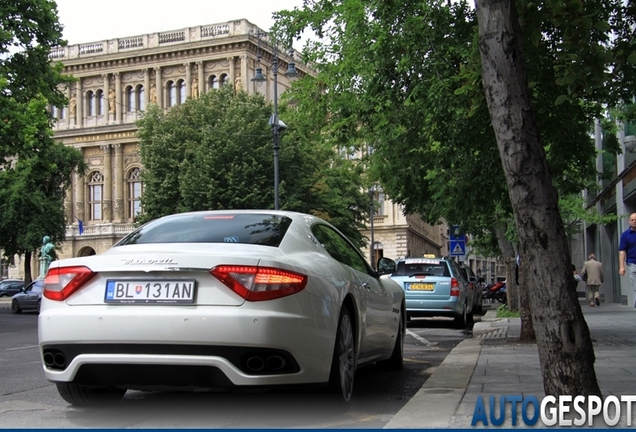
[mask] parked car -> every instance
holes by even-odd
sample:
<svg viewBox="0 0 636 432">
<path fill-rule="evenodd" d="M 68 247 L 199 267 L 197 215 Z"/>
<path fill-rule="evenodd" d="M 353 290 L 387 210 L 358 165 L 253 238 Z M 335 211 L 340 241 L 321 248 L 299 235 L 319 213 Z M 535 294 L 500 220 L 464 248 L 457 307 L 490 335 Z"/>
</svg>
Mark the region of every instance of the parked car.
<svg viewBox="0 0 636 432">
<path fill-rule="evenodd" d="M 473 309 L 474 313 L 481 314 L 483 313 L 483 290 L 480 285 L 479 280 L 470 267 L 462 264 L 461 268 L 466 274 L 466 279 L 468 280 L 470 289 L 473 293 Z"/>
<path fill-rule="evenodd" d="M 230 388 L 237 386 L 317 385 L 330 387 L 345 400 L 351 399 L 356 367 L 375 362 L 388 369 L 402 369 L 406 319 L 404 293 L 397 283 L 373 270 L 359 250 L 336 228 L 316 216 L 285 211 L 253 210 L 189 212 L 162 217 L 139 228 L 100 255 L 52 261 L 46 277 L 39 320 L 39 344 L 46 378 L 57 385 L 58 393 L 73 405 L 92 405 L 121 399 L 127 389 L 152 390 Z"/>
<path fill-rule="evenodd" d="M 473 321 L 473 292 L 470 288 L 464 273 L 456 262 L 444 257 L 428 257 L 426 258 L 413 258 L 401 259 L 396 262 L 396 271 L 389 277 L 401 285 L 405 292 L 407 314 L 407 318 L 418 317 L 435 317 L 440 316 L 453 317 L 457 328 L 464 328 L 466 324 Z"/>
<path fill-rule="evenodd" d="M 14 295 L 11 302 L 11 309 L 13 313 L 20 313 L 24 310 L 34 310 L 39 312 L 40 308 L 43 284 L 45 282 L 41 279 L 37 279 L 31 283 L 19 293 Z"/>
<path fill-rule="evenodd" d="M 19 279 L 7 279 L 0 281 L 0 297 L 10 297 L 20 292 L 24 286 L 24 281 Z"/>
</svg>

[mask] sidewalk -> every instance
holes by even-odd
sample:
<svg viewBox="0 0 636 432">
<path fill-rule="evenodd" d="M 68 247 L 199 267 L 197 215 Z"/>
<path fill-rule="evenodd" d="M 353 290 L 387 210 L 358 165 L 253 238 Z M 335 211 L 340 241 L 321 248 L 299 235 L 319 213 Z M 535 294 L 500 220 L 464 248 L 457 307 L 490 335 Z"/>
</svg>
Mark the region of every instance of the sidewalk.
<svg viewBox="0 0 636 432">
<path fill-rule="evenodd" d="M 545 396 L 536 344 L 522 344 L 517 342 L 520 330 L 520 319 L 497 319 L 494 307 L 486 313 L 481 322 L 475 323 L 473 330 L 474 338 L 462 341 L 447 357 L 417 393 L 384 428 L 470 428 L 477 399 L 480 394 L 486 403 L 490 395 L 497 397 L 508 395 L 536 396 L 539 401 Z M 603 396 L 636 394 L 636 312 L 634 308 L 613 303 L 590 308 L 584 300 L 581 305 L 593 340 L 596 359 L 595 370 Z M 626 413 L 624 408 L 619 427 L 626 427 Z M 509 414 L 503 427 L 512 427 Z M 517 425 L 523 425 L 520 418 Z M 543 427 L 540 422 L 535 426 Z"/>
</svg>

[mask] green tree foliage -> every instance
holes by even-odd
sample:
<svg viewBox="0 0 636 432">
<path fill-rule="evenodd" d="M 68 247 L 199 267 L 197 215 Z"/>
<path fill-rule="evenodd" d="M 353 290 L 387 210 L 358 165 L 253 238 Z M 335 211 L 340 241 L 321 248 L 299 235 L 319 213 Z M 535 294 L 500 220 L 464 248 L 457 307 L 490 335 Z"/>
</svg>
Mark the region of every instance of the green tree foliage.
<svg viewBox="0 0 636 432">
<path fill-rule="evenodd" d="M 13 263 L 14 254 L 25 255 L 25 278 L 30 279 L 30 257 L 32 252 L 41 246 L 43 235 L 49 235 L 55 244 L 64 241 L 66 223 L 63 206 L 65 188 L 69 186 L 72 174 L 76 169 L 82 170 L 84 166 L 81 154 L 77 151 L 53 140 L 51 128 L 52 122 L 47 110 L 48 105 L 64 106 L 67 101 L 58 88 L 72 81 L 71 77 L 62 76 L 62 64 L 52 64 L 48 58 L 51 48 L 63 44 L 55 3 L 47 0 L 20 0 L 16 1 L 0 1 L 0 14 L 2 21 L 0 33 L 0 246 L 8 260 Z"/>
<path fill-rule="evenodd" d="M 140 152 L 144 169 L 142 173 L 145 189 L 142 203 L 144 211 L 140 223 L 165 215 L 187 211 L 218 209 L 272 209 L 274 201 L 274 166 L 271 129 L 268 123 L 273 108 L 259 95 L 250 96 L 242 91 L 235 94 L 231 87 L 225 87 L 173 108 L 165 114 L 154 104 L 149 107 L 143 119 L 139 121 Z M 340 160 L 334 150 L 321 140 L 321 117 L 306 119 L 281 103 L 279 114 L 288 126 L 282 134 L 279 156 L 279 197 L 281 209 L 316 214 L 331 222 L 360 247 L 364 242 L 358 230 L 365 216 L 364 195 L 361 191 L 361 177 L 357 167 L 347 161 Z"/>
<path fill-rule="evenodd" d="M 319 1 L 305 2 L 304 8 L 279 12 L 277 27 L 287 34 L 296 35 L 306 28 L 313 30 L 320 39 L 306 46 L 304 54 L 319 70 L 319 82 L 330 99 L 329 105 L 333 113 L 335 132 L 348 137 L 350 141 L 372 143 L 375 152 L 371 162 L 371 175 L 380 180 L 388 196 L 405 206 L 406 211 L 419 213 L 432 224 L 443 218 L 472 234 L 489 236 L 494 233 L 493 226 L 501 220 L 500 208 L 512 221 L 512 213 L 497 147 L 481 85 L 481 67 L 475 41 L 477 21 L 470 3 L 439 0 L 424 2 L 393 1 L 368 3 L 358 0 Z M 603 70 L 613 58 L 624 75 L 632 74 L 625 48 L 620 58 L 606 53 L 594 55 L 584 48 L 576 59 L 581 67 L 575 71 L 565 59 L 563 49 L 569 49 L 574 38 L 552 21 L 568 12 L 566 7 L 547 13 L 540 3 L 524 3 L 522 19 L 523 39 L 535 114 L 554 183 L 562 196 L 577 194 L 595 178 L 595 149 L 589 133 L 595 118 L 608 100 L 619 101 L 625 90 L 611 92 L 604 85 L 593 91 L 587 84 L 610 78 Z M 598 21 L 609 17 L 605 5 L 599 2 L 571 2 L 577 11 L 584 3 L 585 23 L 592 15 Z M 585 36 L 585 41 L 597 40 L 593 50 L 602 51 L 598 45 L 609 41 L 595 30 Z M 586 67 L 594 68 L 585 82 L 583 75 Z M 625 32 L 625 25 L 616 21 L 617 31 Z M 578 77 L 571 82 L 571 73 Z"/>
</svg>

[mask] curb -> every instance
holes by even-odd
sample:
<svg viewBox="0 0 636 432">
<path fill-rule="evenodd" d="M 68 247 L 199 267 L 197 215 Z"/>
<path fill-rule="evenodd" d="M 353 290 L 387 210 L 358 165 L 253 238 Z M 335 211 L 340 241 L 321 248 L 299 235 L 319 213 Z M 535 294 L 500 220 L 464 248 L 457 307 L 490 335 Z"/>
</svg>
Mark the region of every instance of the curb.
<svg viewBox="0 0 636 432">
<path fill-rule="evenodd" d="M 477 339 L 466 339 L 458 344 L 437 368 L 420 389 L 394 417 L 383 427 L 387 429 L 418 428 L 448 428 L 451 421 L 465 393 L 468 386 L 481 351 L 481 341 Z"/>
</svg>

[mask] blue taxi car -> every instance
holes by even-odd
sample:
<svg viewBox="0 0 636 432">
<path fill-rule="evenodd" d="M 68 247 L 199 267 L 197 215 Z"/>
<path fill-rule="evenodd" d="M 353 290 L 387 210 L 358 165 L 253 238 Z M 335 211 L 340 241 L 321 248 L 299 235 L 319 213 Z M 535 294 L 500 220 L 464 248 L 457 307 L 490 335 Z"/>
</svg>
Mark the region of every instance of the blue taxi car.
<svg viewBox="0 0 636 432">
<path fill-rule="evenodd" d="M 445 257 L 428 257 L 422 258 L 409 258 L 397 260 L 395 270 L 389 277 L 399 283 L 405 292 L 407 318 L 420 317 L 452 317 L 456 327 L 463 328 L 473 321 L 474 293 L 470 288 L 470 284 L 457 262 Z"/>
</svg>

